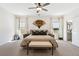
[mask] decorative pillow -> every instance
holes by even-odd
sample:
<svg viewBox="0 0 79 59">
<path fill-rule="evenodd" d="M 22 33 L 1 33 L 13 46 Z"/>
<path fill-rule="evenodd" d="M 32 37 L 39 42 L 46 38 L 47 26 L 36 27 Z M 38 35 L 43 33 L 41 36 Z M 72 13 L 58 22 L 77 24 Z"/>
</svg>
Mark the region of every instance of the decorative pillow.
<svg viewBox="0 0 79 59">
<path fill-rule="evenodd" d="M 24 38 L 30 35 L 31 34 L 23 34 L 23 38 Z"/>
<path fill-rule="evenodd" d="M 49 36 L 54 37 L 54 35 L 52 34 L 48 34 Z"/>
<path fill-rule="evenodd" d="M 40 35 L 47 35 L 47 31 L 43 30 L 41 30 L 40 33 Z"/>
<path fill-rule="evenodd" d="M 32 31 L 32 35 L 39 35 L 39 31 L 35 30 L 37 31 Z"/>
<path fill-rule="evenodd" d="M 33 30 L 31 31 L 32 35 L 47 35 L 47 30 Z"/>
</svg>

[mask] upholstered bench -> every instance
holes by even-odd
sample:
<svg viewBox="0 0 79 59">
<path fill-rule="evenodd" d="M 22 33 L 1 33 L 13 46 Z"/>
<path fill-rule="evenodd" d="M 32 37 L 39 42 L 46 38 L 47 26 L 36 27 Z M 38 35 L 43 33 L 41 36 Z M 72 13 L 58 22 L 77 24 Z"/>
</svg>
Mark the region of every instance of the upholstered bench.
<svg viewBox="0 0 79 59">
<path fill-rule="evenodd" d="M 43 49 L 50 48 L 52 49 L 52 56 L 53 54 L 53 46 L 50 41 L 32 41 L 28 44 L 27 51 L 27 56 L 29 52 L 30 47 L 31 48 L 35 48 L 39 49 L 40 47 L 40 49 L 45 48 Z"/>
</svg>

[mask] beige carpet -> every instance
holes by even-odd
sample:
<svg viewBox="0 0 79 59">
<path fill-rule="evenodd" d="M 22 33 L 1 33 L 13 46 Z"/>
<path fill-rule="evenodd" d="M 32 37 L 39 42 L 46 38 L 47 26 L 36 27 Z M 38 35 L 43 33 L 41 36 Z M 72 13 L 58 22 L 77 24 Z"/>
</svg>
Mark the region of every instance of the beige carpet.
<svg viewBox="0 0 79 59">
<path fill-rule="evenodd" d="M 0 47 L 0 56 L 27 56 L 27 49 L 22 49 L 20 46 L 20 42 L 22 41 L 12 41 L 14 42 L 9 42 L 1 46 Z M 54 56 L 79 56 L 79 47 L 77 47 L 71 44 L 70 42 L 66 42 L 61 40 L 57 40 L 59 47 L 55 50 L 54 51 Z M 29 55 L 30 56 L 51 56 L 51 50 L 30 50 Z"/>
</svg>

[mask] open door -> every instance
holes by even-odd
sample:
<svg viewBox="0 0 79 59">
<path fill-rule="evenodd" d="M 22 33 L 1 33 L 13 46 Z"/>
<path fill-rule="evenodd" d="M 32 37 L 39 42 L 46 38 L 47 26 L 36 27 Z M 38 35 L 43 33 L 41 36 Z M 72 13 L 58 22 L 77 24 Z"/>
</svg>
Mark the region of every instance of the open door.
<svg viewBox="0 0 79 59">
<path fill-rule="evenodd" d="M 67 22 L 67 41 L 72 41 L 72 22 Z"/>
</svg>

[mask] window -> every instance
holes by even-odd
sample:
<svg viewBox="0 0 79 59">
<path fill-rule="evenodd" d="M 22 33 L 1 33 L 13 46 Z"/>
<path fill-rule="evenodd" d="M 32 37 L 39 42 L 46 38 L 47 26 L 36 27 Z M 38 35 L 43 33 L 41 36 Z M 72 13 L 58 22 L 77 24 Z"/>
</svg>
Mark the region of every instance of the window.
<svg viewBox="0 0 79 59">
<path fill-rule="evenodd" d="M 60 26 L 59 21 L 58 19 L 54 19 L 53 21 L 52 19 L 52 23 L 53 29 L 59 29 L 59 24 Z"/>
<path fill-rule="evenodd" d="M 18 33 L 22 33 L 20 34 L 26 33 L 26 30 L 27 26 L 25 25 L 27 25 L 26 21 L 26 17 L 21 16 L 23 17 L 19 16 L 17 18 L 16 16 L 15 22 L 15 26 L 16 30 L 15 28 L 17 34 Z M 25 31 L 25 32 L 24 33 L 24 31 Z"/>
</svg>

